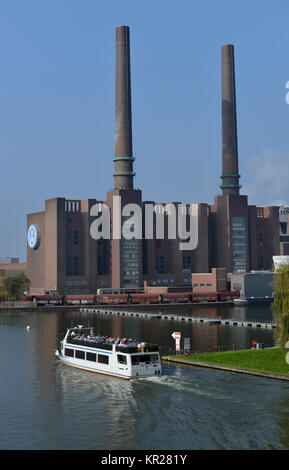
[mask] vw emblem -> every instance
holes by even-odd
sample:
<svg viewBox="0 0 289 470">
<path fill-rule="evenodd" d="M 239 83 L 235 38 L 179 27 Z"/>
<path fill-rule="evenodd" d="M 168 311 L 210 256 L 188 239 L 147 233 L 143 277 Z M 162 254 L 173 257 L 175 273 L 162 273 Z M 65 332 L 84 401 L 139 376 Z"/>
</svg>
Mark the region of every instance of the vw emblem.
<svg viewBox="0 0 289 470">
<path fill-rule="evenodd" d="M 27 235 L 27 239 L 28 245 L 31 249 L 35 249 L 39 246 L 40 240 L 40 233 L 39 228 L 37 225 L 33 224 L 31 224 L 28 229 Z"/>
</svg>

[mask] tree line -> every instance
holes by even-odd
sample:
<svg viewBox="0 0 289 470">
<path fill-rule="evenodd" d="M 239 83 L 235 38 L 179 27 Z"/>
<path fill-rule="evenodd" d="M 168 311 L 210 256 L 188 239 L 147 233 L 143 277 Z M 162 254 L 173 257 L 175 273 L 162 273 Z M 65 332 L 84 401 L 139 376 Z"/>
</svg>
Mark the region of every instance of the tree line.
<svg viewBox="0 0 289 470">
<path fill-rule="evenodd" d="M 285 348 L 286 344 L 289 340 L 289 265 L 282 264 L 275 271 L 274 279 L 273 283 L 274 291 L 274 301 L 272 305 L 273 316 L 276 323 L 276 328 L 274 338 L 277 343 L 281 348 Z"/>
<path fill-rule="evenodd" d="M 17 301 L 24 295 L 24 293 L 29 291 L 30 281 L 24 273 L 19 273 L 19 274 L 8 276 L 3 279 L 0 288 L 0 300 L 4 300 Z"/>
</svg>

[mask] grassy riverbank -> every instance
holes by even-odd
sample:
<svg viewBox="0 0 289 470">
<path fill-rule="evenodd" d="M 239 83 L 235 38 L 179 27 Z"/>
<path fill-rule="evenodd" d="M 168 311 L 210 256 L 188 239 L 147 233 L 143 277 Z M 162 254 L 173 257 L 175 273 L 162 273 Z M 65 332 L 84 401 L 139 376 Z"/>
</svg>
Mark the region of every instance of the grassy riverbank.
<svg viewBox="0 0 289 470">
<path fill-rule="evenodd" d="M 289 365 L 285 361 L 286 351 L 279 348 L 267 348 L 262 350 L 244 350 L 213 353 L 201 354 L 193 354 L 189 356 L 175 356 L 176 359 L 182 359 L 189 361 L 200 363 L 213 364 L 219 366 L 226 366 L 238 369 L 243 369 L 268 373 L 285 375 L 289 376 Z"/>
</svg>

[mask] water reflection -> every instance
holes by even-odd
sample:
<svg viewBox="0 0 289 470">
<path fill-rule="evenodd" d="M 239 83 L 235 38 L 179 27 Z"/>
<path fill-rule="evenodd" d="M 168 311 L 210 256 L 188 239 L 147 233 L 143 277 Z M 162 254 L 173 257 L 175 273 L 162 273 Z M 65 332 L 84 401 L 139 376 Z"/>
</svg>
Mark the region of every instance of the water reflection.
<svg viewBox="0 0 289 470">
<path fill-rule="evenodd" d="M 162 320 L 137 317 L 132 317 L 93 313 L 82 313 L 76 312 L 73 314 L 66 314 L 66 323 L 69 327 L 72 317 L 74 324 L 84 324 L 87 326 L 94 326 L 96 330 L 105 335 L 110 335 L 112 331 L 116 336 L 133 337 L 145 341 L 154 342 L 160 345 L 162 354 L 171 354 L 175 352 L 175 344 L 171 334 L 175 331 L 180 331 L 183 337 L 191 337 L 191 352 L 209 352 L 221 350 L 245 349 L 251 347 L 253 338 L 262 343 L 267 347 L 273 346 L 274 342 L 273 338 L 274 330 L 268 329 L 226 325 L 219 325 L 189 322 L 180 320 Z M 214 307 L 213 314 L 216 314 Z M 63 328 L 63 335 L 66 329 Z"/>
<path fill-rule="evenodd" d="M 82 448 L 88 440 L 92 448 L 116 448 L 113 439 L 109 445 L 108 436 L 118 434 L 117 445 L 121 444 L 123 439 L 133 440 L 135 432 L 136 420 L 134 411 L 137 406 L 133 391 L 133 382 L 122 380 L 112 377 L 96 374 L 74 369 L 59 362 L 56 372 L 57 379 L 60 389 L 60 393 L 58 399 L 60 403 L 62 418 L 62 424 L 63 432 L 71 436 L 72 442 L 77 441 L 80 448 Z M 81 427 L 78 425 L 81 421 Z"/>
<path fill-rule="evenodd" d="M 255 304 L 239 306 L 225 303 L 211 304 L 181 304 L 175 305 L 171 304 L 151 305 L 147 305 L 140 310 L 152 313 L 188 315 L 199 317 L 216 318 L 220 317 L 226 319 L 228 318 L 244 320 L 272 321 L 272 315 L 271 306 L 268 304 Z M 127 307 L 121 306 L 115 307 L 116 310 L 125 310 L 132 311 L 137 310 L 137 306 L 131 305 Z"/>
</svg>

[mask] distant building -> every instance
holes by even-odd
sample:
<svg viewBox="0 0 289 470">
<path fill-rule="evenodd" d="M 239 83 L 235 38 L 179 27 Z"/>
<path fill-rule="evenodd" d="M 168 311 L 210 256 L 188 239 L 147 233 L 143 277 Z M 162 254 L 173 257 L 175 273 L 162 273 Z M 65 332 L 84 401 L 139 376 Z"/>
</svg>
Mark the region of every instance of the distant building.
<svg viewBox="0 0 289 470">
<path fill-rule="evenodd" d="M 0 256 L 0 264 L 14 264 L 19 263 L 19 258 L 3 257 L 1 258 Z"/>
<path fill-rule="evenodd" d="M 287 206 L 281 205 L 279 208 L 279 222 L 280 244 L 280 255 L 289 255 L 289 207 Z"/>
<path fill-rule="evenodd" d="M 14 263 L 10 263 L 10 264 L 3 262 L 5 263 L 0 263 L 0 286 L 3 280 L 3 279 L 9 276 L 13 276 L 22 273 L 27 274 L 27 264 L 25 263 L 18 263 L 20 262 Z"/>
<path fill-rule="evenodd" d="M 289 255 L 281 255 L 279 256 L 274 256 L 273 258 L 274 268 L 276 269 L 281 265 L 285 265 L 289 264 Z"/>
<path fill-rule="evenodd" d="M 192 285 L 193 293 L 212 293 L 225 291 L 230 290 L 227 279 L 227 272 L 226 268 L 212 268 L 212 273 L 194 273 L 190 276 L 192 276 Z"/>
<path fill-rule="evenodd" d="M 129 27 L 121 26 L 116 29 L 116 94 L 115 119 L 114 189 L 107 192 L 106 199 L 100 202 L 93 199 L 77 200 L 67 200 L 63 198 L 56 198 L 45 201 L 45 211 L 27 215 L 28 242 L 27 255 L 27 273 L 31 281 L 31 293 L 58 292 L 62 294 L 92 294 L 101 288 L 120 288 L 133 289 L 143 287 L 145 281 L 148 286 L 168 286 L 177 285 L 192 288 L 192 273 L 204 273 L 207 278 L 203 283 L 219 288 L 221 272 L 244 273 L 254 270 L 272 269 L 272 256 L 280 255 L 279 206 L 258 207 L 249 204 L 247 196 L 239 194 L 241 188 L 239 181 L 235 83 L 234 50 L 232 45 L 222 46 L 222 156 L 221 195 L 216 196 L 212 206 L 206 203 L 184 204 L 173 202 L 157 204 L 153 201 L 142 201 L 142 191 L 134 188 L 134 159 L 132 145 L 131 93 Z M 182 205 L 185 227 L 189 226 L 192 216 L 197 223 L 197 245 L 188 250 L 180 249 L 179 239 L 169 236 L 169 218 Z M 129 239 L 123 236 L 114 237 L 117 226 L 115 215 L 122 213 L 123 207 L 133 203 L 139 206 L 142 217 L 141 237 Z M 112 216 L 107 236 L 98 240 L 91 237 L 91 228 L 98 214 L 104 215 L 105 207 L 109 208 Z M 154 207 L 153 218 L 154 236 L 146 237 L 146 210 L 152 203 Z M 156 236 L 157 221 L 163 217 L 163 237 Z M 182 155 L 176 155 L 176 168 L 180 167 Z M 160 184 L 166 184 L 165 170 L 160 176 Z M 115 208 L 114 199 L 121 198 L 120 206 Z M 121 221 L 128 220 L 128 216 L 121 216 Z"/>
<path fill-rule="evenodd" d="M 231 278 L 231 290 L 235 290 L 240 291 L 240 299 L 257 298 L 273 298 L 273 272 L 259 271 L 261 272 L 254 272 L 242 274 L 232 274 L 230 280 Z"/>
</svg>

